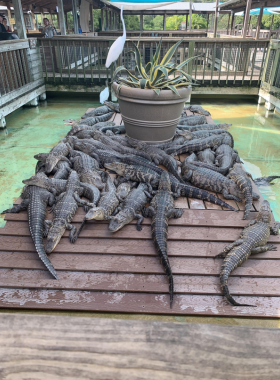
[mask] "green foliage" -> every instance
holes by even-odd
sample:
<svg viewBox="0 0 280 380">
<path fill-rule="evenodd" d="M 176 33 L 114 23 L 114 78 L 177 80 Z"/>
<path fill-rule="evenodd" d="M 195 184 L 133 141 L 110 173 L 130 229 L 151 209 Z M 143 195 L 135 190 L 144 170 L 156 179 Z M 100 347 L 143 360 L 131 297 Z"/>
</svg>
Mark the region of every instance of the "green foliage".
<svg viewBox="0 0 280 380">
<path fill-rule="evenodd" d="M 179 30 L 182 22 L 186 21 L 186 16 L 180 15 L 181 16 L 175 15 L 174 16 L 168 17 L 167 16 L 166 25 L 166 29 L 169 30 Z"/>
<path fill-rule="evenodd" d="M 193 14 L 192 17 L 192 29 L 206 29 L 207 25 L 207 20 L 203 17 L 197 14 Z"/>
<path fill-rule="evenodd" d="M 124 21 L 126 26 L 126 30 L 140 30 L 140 16 L 136 15 L 124 15 Z"/>
<path fill-rule="evenodd" d="M 163 30 L 163 16 L 159 15 L 155 16 L 151 15 L 144 15 L 143 20 L 143 29 L 146 30 Z"/>
<path fill-rule="evenodd" d="M 178 95 L 179 95 L 177 88 L 181 87 L 185 87 L 192 83 L 193 78 L 185 72 L 183 70 L 185 65 L 196 57 L 189 58 L 185 61 L 177 66 L 176 63 L 171 62 L 173 56 L 182 40 L 178 42 L 170 48 L 160 62 L 161 40 L 160 40 L 153 58 L 152 62 L 149 62 L 145 67 L 141 64 L 143 60 L 137 45 L 134 44 L 134 52 L 136 65 L 135 69 L 139 74 L 139 76 L 132 74 L 128 69 L 123 66 L 119 66 L 114 73 L 113 78 L 118 84 L 117 92 L 117 96 L 122 86 L 145 89 L 153 89 L 158 95 L 161 89 L 169 89 Z M 125 71 L 127 75 L 126 77 L 116 77 L 123 71 Z"/>
</svg>

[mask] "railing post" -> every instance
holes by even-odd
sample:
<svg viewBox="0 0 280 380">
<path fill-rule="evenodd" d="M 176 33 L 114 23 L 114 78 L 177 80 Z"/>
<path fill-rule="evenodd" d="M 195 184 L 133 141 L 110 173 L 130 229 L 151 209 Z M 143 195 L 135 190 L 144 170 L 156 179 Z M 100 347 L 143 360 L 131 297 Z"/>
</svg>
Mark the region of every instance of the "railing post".
<svg viewBox="0 0 280 380">
<path fill-rule="evenodd" d="M 61 33 L 61 35 L 66 35 L 66 30 L 64 14 L 63 4 L 63 0 L 57 0 L 58 8 L 59 21 L 59 25 Z"/>
<path fill-rule="evenodd" d="M 76 0 L 72 0 L 72 8 L 74 28 L 74 32 L 75 34 L 79 34 L 78 26 L 77 9 Z"/>
<path fill-rule="evenodd" d="M 193 57 L 194 53 L 195 43 L 194 41 L 189 41 L 188 52 L 188 58 L 189 58 Z M 192 75 L 193 63 L 193 61 L 190 61 L 188 64 L 188 71 L 187 71 L 189 75 Z"/>
</svg>

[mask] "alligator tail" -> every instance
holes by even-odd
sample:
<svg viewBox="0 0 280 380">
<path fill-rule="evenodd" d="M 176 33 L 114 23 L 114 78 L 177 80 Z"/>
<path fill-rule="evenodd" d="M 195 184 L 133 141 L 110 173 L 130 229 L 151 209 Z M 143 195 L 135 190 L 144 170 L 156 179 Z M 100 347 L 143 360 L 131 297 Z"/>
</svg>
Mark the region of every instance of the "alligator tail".
<svg viewBox="0 0 280 380">
<path fill-rule="evenodd" d="M 266 182 L 270 182 L 269 183 L 276 179 L 280 178 L 280 176 L 267 176 L 269 177 L 263 177 L 268 181 Z"/>
<path fill-rule="evenodd" d="M 40 258 L 48 270 L 52 275 L 55 279 L 58 279 L 58 276 L 46 253 L 44 247 L 43 243 L 35 240 L 34 242 L 35 244 L 36 250 Z"/>
<path fill-rule="evenodd" d="M 245 220 L 249 214 L 250 211 L 252 207 L 253 200 L 252 195 L 250 189 L 246 189 L 244 196 L 245 194 L 245 210 L 244 215 L 242 219 Z"/>
<path fill-rule="evenodd" d="M 161 262 L 164 268 L 165 272 L 168 277 L 169 284 L 170 302 L 170 308 L 172 308 L 173 298 L 174 291 L 174 287 L 173 276 L 170 264 L 166 253 L 162 253 L 161 258 Z"/>
<path fill-rule="evenodd" d="M 241 303 L 236 302 L 229 292 L 228 285 L 227 287 L 227 283 L 223 283 L 222 285 L 221 283 L 221 287 L 223 295 L 225 296 L 230 304 L 234 306 L 243 306 L 256 307 L 255 305 L 243 304 L 239 304 Z"/>
<path fill-rule="evenodd" d="M 221 205 L 219 206 L 225 207 L 233 211 L 238 211 L 236 209 L 217 197 L 204 190 L 189 186 L 185 186 L 183 187 L 184 191 L 184 195 L 193 198 L 204 200 L 214 204 Z"/>
</svg>

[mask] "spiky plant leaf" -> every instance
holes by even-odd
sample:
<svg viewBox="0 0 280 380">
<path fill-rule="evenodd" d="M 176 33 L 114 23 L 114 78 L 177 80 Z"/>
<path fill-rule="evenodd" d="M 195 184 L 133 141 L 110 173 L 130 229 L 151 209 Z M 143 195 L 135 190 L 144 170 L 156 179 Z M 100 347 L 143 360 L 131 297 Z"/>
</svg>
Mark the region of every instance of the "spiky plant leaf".
<svg viewBox="0 0 280 380">
<path fill-rule="evenodd" d="M 140 82 L 140 87 L 141 89 L 145 89 L 146 85 L 148 81 L 147 79 L 141 79 Z"/>
<path fill-rule="evenodd" d="M 161 65 L 165 65 L 169 63 L 177 48 L 183 40 L 183 39 L 179 41 L 169 49 L 165 55 L 160 63 Z"/>
<path fill-rule="evenodd" d="M 173 91 L 176 95 L 180 96 L 180 95 L 177 90 L 175 86 L 169 85 L 166 87 Z"/>
<path fill-rule="evenodd" d="M 160 92 L 160 89 L 155 89 L 155 87 L 153 90 L 158 96 Z"/>
</svg>

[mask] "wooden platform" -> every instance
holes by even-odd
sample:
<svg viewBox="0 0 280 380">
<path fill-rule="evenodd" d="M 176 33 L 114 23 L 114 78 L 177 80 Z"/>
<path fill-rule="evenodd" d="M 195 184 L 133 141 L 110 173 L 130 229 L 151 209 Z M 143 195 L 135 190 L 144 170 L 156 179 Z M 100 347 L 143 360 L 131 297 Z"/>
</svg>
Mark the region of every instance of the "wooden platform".
<svg viewBox="0 0 280 380">
<path fill-rule="evenodd" d="M 242 229 L 249 222 L 242 220 L 244 204 L 238 204 L 239 212 L 224 210 L 219 206 L 193 199 L 179 198 L 175 206 L 185 208 L 183 216 L 178 220 L 170 219 L 168 251 L 174 276 L 175 292 L 172 310 L 169 305 L 168 282 L 154 248 L 151 238 L 150 219 L 144 219 L 142 232 L 138 232 L 135 227 L 135 221 L 114 234 L 109 231 L 106 222 L 88 222 L 75 245 L 70 244 L 67 231 L 50 258 L 59 275 L 59 280 L 52 279 L 37 256 L 29 231 L 26 212 L 6 215 L 7 224 L 0 232 L 0 308 L 75 310 L 132 313 L 146 313 L 182 315 L 197 315 L 241 317 L 280 317 L 280 236 L 271 236 L 269 242 L 276 244 L 279 250 L 253 256 L 239 268 L 235 270 L 229 281 L 230 291 L 239 302 L 257 305 L 257 307 L 231 307 L 220 294 L 219 273 L 222 259 L 214 260 L 214 256 L 221 251 L 226 244 L 237 239 Z M 80 206 L 72 222 L 79 228 L 85 214 Z M 259 208 L 261 200 L 255 203 L 248 219 L 253 219 Z M 230 201 L 233 206 L 237 207 L 236 202 Z M 115 121 L 120 122 L 120 116 Z"/>
</svg>

